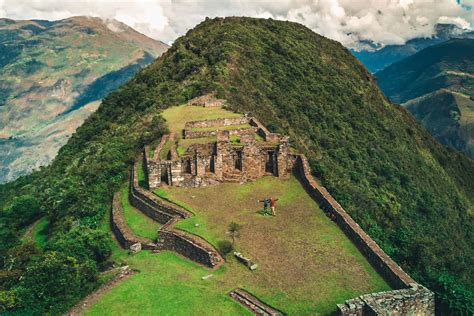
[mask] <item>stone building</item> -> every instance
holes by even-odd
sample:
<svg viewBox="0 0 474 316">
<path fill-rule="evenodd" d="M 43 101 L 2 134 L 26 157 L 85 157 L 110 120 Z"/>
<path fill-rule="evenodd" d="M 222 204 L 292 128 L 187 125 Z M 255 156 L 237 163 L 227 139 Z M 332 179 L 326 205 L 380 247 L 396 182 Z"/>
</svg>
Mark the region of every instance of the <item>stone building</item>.
<svg viewBox="0 0 474 316">
<path fill-rule="evenodd" d="M 164 183 L 174 186 L 195 187 L 210 185 L 222 182 L 236 182 L 241 183 L 255 180 L 260 177 L 267 175 L 275 176 L 281 178 L 288 178 L 293 166 L 294 158 L 290 152 L 289 137 L 271 133 L 259 122 L 255 118 L 247 117 L 221 119 L 187 122 L 183 131 L 183 139 L 194 139 L 206 137 L 216 137 L 216 141 L 203 143 L 193 143 L 188 146 L 183 154 L 179 155 L 176 150 L 176 145 L 172 145 L 166 159 L 159 159 L 161 150 L 165 142 L 170 140 L 170 136 L 166 135 L 156 150 L 155 159 L 148 157 L 146 162 L 148 170 L 149 188 L 155 188 Z M 248 127 L 238 128 L 231 128 L 248 123 Z"/>
</svg>

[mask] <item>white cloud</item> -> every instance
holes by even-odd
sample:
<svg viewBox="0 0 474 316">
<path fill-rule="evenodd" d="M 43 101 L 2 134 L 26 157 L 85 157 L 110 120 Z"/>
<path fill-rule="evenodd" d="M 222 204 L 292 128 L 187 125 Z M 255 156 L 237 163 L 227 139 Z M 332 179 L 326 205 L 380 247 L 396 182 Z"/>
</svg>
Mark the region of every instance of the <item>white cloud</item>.
<svg viewBox="0 0 474 316">
<path fill-rule="evenodd" d="M 171 41 L 183 34 L 206 17 L 227 16 L 251 16 L 295 21 L 304 24 L 318 33 L 341 42 L 347 46 L 354 47 L 359 40 L 371 40 L 380 44 L 400 44 L 411 38 L 432 35 L 436 23 L 454 23 L 463 28 L 473 27 L 474 19 L 474 0 L 464 0 L 459 3 L 455 0 L 272 0 L 130 0 L 9 0 L 0 0 L 0 16 L 15 19 L 46 19 L 55 20 L 77 15 L 86 15 L 119 20 L 147 35 L 165 41 Z"/>
</svg>

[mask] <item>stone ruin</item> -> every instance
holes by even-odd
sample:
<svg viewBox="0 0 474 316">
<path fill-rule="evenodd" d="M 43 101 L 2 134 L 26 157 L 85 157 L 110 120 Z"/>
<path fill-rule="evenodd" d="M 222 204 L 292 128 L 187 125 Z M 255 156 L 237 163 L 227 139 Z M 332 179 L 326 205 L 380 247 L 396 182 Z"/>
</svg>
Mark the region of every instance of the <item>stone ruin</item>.
<svg viewBox="0 0 474 316">
<path fill-rule="evenodd" d="M 150 190 L 156 188 L 163 184 L 186 187 L 197 187 L 227 182 L 236 182 L 241 183 L 255 180 L 262 176 L 269 175 L 285 179 L 294 171 L 307 191 L 325 212 L 334 219 L 338 225 L 354 243 L 394 290 L 363 295 L 337 305 L 339 315 L 435 315 L 434 293 L 418 284 L 373 241 L 330 194 L 312 176 L 309 164 L 305 156 L 291 152 L 288 137 L 269 132 L 262 124 L 252 117 L 244 117 L 186 122 L 183 132 L 184 140 L 212 138 L 216 141 L 192 142 L 178 155 L 177 145 L 172 134 L 163 136 L 158 147 L 153 151 L 153 155 L 147 155 L 147 149 L 143 158 Z M 205 241 L 185 233 L 172 229 L 173 224 L 180 218 L 188 217 L 187 211 L 155 196 L 151 192 L 139 187 L 136 175 L 136 164 L 133 169 L 129 195 L 130 203 L 148 216 L 163 224 L 156 241 L 147 240 L 134 236 L 124 222 L 118 196 L 114 196 L 112 212 L 112 228 L 121 244 L 125 247 L 148 249 L 166 249 L 175 251 L 188 258 L 211 268 L 216 268 L 224 261 L 214 248 Z M 255 313 L 261 315 L 281 315 L 282 313 L 269 307 L 242 289 L 236 289 L 229 295 Z M 160 155 L 167 142 L 173 142 L 164 159 L 160 159 Z M 248 265 L 251 261 L 240 254 L 238 258 Z M 199 99 L 195 102 L 205 102 Z"/>
<path fill-rule="evenodd" d="M 186 122 L 183 132 L 184 140 L 203 139 L 215 136 L 216 141 L 191 143 L 180 156 L 174 143 L 165 159 L 160 159 L 160 154 L 166 142 L 173 141 L 173 135 L 164 136 L 159 146 L 155 149 L 153 157 L 147 156 L 148 181 L 150 189 L 156 188 L 163 184 L 181 187 L 197 187 L 217 184 L 223 182 L 233 182 L 242 183 L 255 180 L 262 176 L 269 175 L 284 179 L 289 178 L 295 157 L 290 150 L 289 137 L 269 132 L 256 118 L 243 116 L 243 117 Z"/>
</svg>

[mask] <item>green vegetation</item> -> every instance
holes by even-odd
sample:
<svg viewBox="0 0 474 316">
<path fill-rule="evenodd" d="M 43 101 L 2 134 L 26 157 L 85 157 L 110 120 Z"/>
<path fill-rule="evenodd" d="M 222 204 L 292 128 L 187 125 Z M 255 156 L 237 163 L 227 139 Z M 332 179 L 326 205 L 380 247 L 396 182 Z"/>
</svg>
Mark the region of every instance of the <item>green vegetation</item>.
<svg viewBox="0 0 474 316">
<path fill-rule="evenodd" d="M 49 224 L 49 220 L 45 217 L 39 220 L 35 225 L 32 231 L 32 240 L 36 242 L 37 246 L 42 249 L 43 249 L 46 243 L 47 239 L 47 229 Z"/>
<path fill-rule="evenodd" d="M 138 160 L 137 163 L 137 170 L 138 182 L 141 187 L 146 188 L 147 188 L 147 185 L 145 173 L 144 169 L 143 162 L 142 160 Z"/>
<path fill-rule="evenodd" d="M 252 272 L 232 256 L 227 256 L 227 262 L 217 272 L 212 272 L 172 253 L 164 252 L 157 255 L 143 252 L 131 257 L 121 257 L 123 262 L 140 271 L 136 275 L 115 287 L 87 311 L 85 315 L 112 314 L 127 315 L 141 313 L 177 314 L 181 315 L 206 313 L 204 308 L 209 308 L 216 314 L 243 313 L 242 307 L 228 298 L 227 293 L 237 287 L 244 287 L 266 302 L 291 314 L 328 314 L 335 311 L 335 304 L 363 293 L 390 289 L 338 227 L 326 217 L 294 177 L 285 182 L 269 176 L 244 185 L 232 184 L 196 189 L 160 188 L 155 193 L 169 200 L 173 200 L 195 212 L 195 216 L 178 223 L 188 222 L 183 227 L 195 234 L 214 238 L 220 250 L 225 254 L 233 250 L 232 237 L 227 231 L 235 231 L 235 248 L 258 261 L 259 268 Z M 261 206 L 256 198 L 274 193 L 278 195 L 278 218 L 262 217 L 256 213 Z M 210 205 L 206 199 L 215 199 L 220 195 L 227 197 Z M 205 280 L 201 278 L 210 274 L 214 275 Z M 284 222 L 285 229 L 281 229 Z"/>
<path fill-rule="evenodd" d="M 135 78 L 105 98 L 98 110 L 87 119 L 61 150 L 51 166 L 0 187 L 0 257 L 4 258 L 20 244 L 21 232 L 39 218 L 48 214 L 51 229 L 44 253 L 22 251 L 23 257 L 40 259 L 23 261 L 16 269 L 17 275 L 5 278 L 0 285 L 0 297 L 11 298 L 5 308 L 16 313 L 31 314 L 34 306 L 42 313 L 64 311 L 97 284 L 98 274 L 104 267 L 113 245 L 106 246 L 102 239 L 111 239 L 103 230 L 103 220 L 110 207 L 112 197 L 126 179 L 132 161 L 144 146 L 159 138 L 165 131 L 164 122 L 158 113 L 165 108 L 185 103 L 191 98 L 214 91 L 233 110 L 255 116 L 272 131 L 290 135 L 293 147 L 308 157 L 312 169 L 321 182 L 362 227 L 405 269 L 418 281 L 436 291 L 453 310 L 472 312 L 473 276 L 473 238 L 474 163 L 463 155 L 441 146 L 402 108 L 388 102 L 377 87 L 372 77 L 342 45 L 322 37 L 297 23 L 246 18 L 208 19 L 177 40 L 167 54 L 139 72 Z M 61 263 L 65 255 L 67 260 L 77 260 L 73 270 L 60 270 L 82 285 L 68 287 L 68 296 L 52 291 L 45 292 L 36 287 L 24 287 L 18 277 L 27 275 L 33 281 L 29 268 L 37 267 L 36 260 L 45 261 L 54 252 Z M 9 211 L 19 196 L 33 196 L 40 205 L 29 222 L 17 222 Z M 91 252 L 79 247 L 64 247 L 54 241 L 59 235 L 68 246 L 83 245 L 86 241 L 98 251 Z M 60 289 L 65 279 L 50 278 L 48 287 Z M 95 273 L 77 274 L 86 265 L 97 268 Z M 216 244 L 225 232 L 216 232 Z M 0 263 L 2 274 L 6 269 L 3 258 Z M 221 211 L 227 209 L 227 205 L 215 206 Z M 236 241 L 237 245 L 247 239 L 242 236 Z M 226 220 L 221 229 L 225 229 L 230 222 Z M 326 288 L 321 286 L 315 292 L 319 293 Z M 197 214 L 211 226 L 212 222 Z M 234 219 L 245 226 L 245 220 Z M 342 290 L 339 283 L 333 291 Z M 258 215 L 255 220 L 268 219 Z"/>
<path fill-rule="evenodd" d="M 377 74 L 379 84 L 391 99 L 397 102 L 401 102 L 413 115 L 438 141 L 447 146 L 465 152 L 469 157 L 474 158 L 474 39 L 455 39 L 426 49 L 382 71 Z"/>
<path fill-rule="evenodd" d="M 232 256 L 227 257 L 228 261 L 225 265 L 226 272 L 219 280 L 225 283 L 229 289 L 240 286 L 248 290 L 267 303 L 293 315 L 320 313 L 326 315 L 335 311 L 336 304 L 359 295 L 376 291 L 389 290 L 388 286 L 334 222 L 331 221 L 306 192 L 294 176 L 284 181 L 274 177 L 263 177 L 254 182 L 242 184 L 225 183 L 220 185 L 201 188 L 187 188 L 165 187 L 156 190 L 155 194 L 191 210 L 195 214 L 190 218 L 179 221 L 174 227 L 200 236 L 209 241 L 224 254 L 229 251 L 228 244 L 256 261 L 259 267 L 257 271 L 251 272 L 245 267 L 238 264 Z M 272 195 L 278 197 L 276 217 L 264 217 L 258 214 L 263 205 L 257 201 Z"/>
<path fill-rule="evenodd" d="M 0 22 L 0 45 L 2 49 L 2 59 L 0 63 L 1 77 L 0 108 L 0 152 L 4 153 L 0 158 L 0 183 L 16 178 L 50 162 L 61 146 L 65 144 L 69 136 L 99 106 L 100 100 L 126 82 L 143 66 L 147 65 L 166 50 L 167 45 L 151 39 L 118 22 L 109 21 L 105 23 L 98 18 L 75 17 L 48 23 L 32 21 L 13 21 L 6 23 Z M 111 23 L 121 32 L 114 32 L 108 27 Z M 82 32 L 85 28 L 91 32 Z"/>
<path fill-rule="evenodd" d="M 212 272 L 171 252 L 162 252 L 158 255 L 147 252 L 141 252 L 136 255 L 126 259 L 126 263 L 139 270 L 140 272 L 121 283 L 110 291 L 89 309 L 85 313 L 85 315 L 142 315 L 146 314 L 173 315 L 208 315 L 211 310 L 213 315 L 253 315 L 248 310 L 230 298 L 227 294 L 232 288 L 222 285 L 220 281 L 224 275 L 230 273 L 223 268 L 216 272 Z M 214 275 L 207 280 L 200 279 L 212 273 Z"/>
<path fill-rule="evenodd" d="M 160 227 L 160 225 L 156 222 L 145 215 L 140 211 L 130 205 L 128 198 L 128 186 L 124 186 L 121 191 L 120 199 L 124 212 L 124 216 L 127 224 L 135 235 L 147 238 L 153 240 L 155 240 L 157 236 L 157 232 Z"/>
</svg>

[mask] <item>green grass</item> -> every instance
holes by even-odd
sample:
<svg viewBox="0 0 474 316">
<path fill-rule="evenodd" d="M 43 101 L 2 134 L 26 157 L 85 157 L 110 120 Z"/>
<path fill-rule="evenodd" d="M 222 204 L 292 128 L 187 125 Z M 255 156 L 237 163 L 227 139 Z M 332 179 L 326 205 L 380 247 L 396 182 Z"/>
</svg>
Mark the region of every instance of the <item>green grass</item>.
<svg viewBox="0 0 474 316">
<path fill-rule="evenodd" d="M 147 186 L 146 178 L 145 173 L 143 167 L 143 162 L 140 158 L 137 162 L 138 184 L 139 183 L 140 186 L 146 188 Z"/>
<path fill-rule="evenodd" d="M 163 252 L 159 254 L 152 254 L 148 252 L 141 252 L 136 255 L 126 258 L 127 263 L 140 272 L 121 283 L 103 296 L 98 302 L 94 304 L 86 311 L 84 315 L 215 315 L 253 315 L 251 313 L 230 298 L 227 294 L 231 289 L 222 284 L 220 280 L 225 277 L 226 271 L 223 269 L 215 273 L 213 277 L 203 281 L 201 277 L 211 274 L 208 270 L 171 252 Z"/>
<path fill-rule="evenodd" d="M 167 140 L 163 146 L 159 154 L 159 158 L 162 160 L 166 160 L 169 152 L 172 146 L 175 142 L 175 140 Z"/>
<path fill-rule="evenodd" d="M 250 291 L 267 303 L 293 315 L 321 313 L 329 314 L 335 311 L 336 304 L 359 295 L 390 288 L 336 224 L 329 220 L 294 177 L 284 181 L 274 177 L 264 177 L 254 182 L 241 185 L 229 183 L 202 188 L 185 188 L 163 187 L 155 191 L 158 196 L 175 202 L 193 212 L 195 216 L 178 222 L 174 227 L 203 237 L 215 246 L 221 240 L 230 239 L 226 229 L 232 220 L 242 225 L 242 231 L 235 244 L 237 249 L 256 261 L 260 267 L 253 273 L 249 274 L 248 270 L 229 257 L 221 281 L 230 288 L 240 286 Z M 256 213 L 263 207 L 257 200 L 273 195 L 278 197 L 276 217 L 265 217 Z"/>
<path fill-rule="evenodd" d="M 126 222 L 132 231 L 135 235 L 147 238 L 154 240 L 157 236 L 157 230 L 159 229 L 160 225 L 129 204 L 128 197 L 128 186 L 125 184 L 121 191 L 120 200 L 124 211 L 124 215 Z"/>
<path fill-rule="evenodd" d="M 226 118 L 241 117 L 242 114 L 235 113 L 218 107 L 214 108 L 208 108 L 196 106 L 180 105 L 182 106 L 177 106 L 171 107 L 162 112 L 162 116 L 167 122 L 168 127 L 171 131 L 181 135 L 181 132 L 184 128 L 184 124 L 188 121 L 192 121 L 208 119 Z"/>
<path fill-rule="evenodd" d="M 45 245 L 48 238 L 47 233 L 46 231 L 49 224 L 49 220 L 45 217 L 43 217 L 36 223 L 33 229 L 32 234 L 32 240 L 35 241 L 39 248 L 43 249 Z"/>
</svg>

